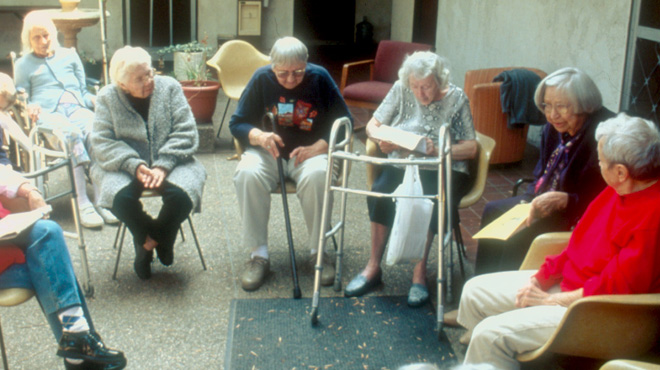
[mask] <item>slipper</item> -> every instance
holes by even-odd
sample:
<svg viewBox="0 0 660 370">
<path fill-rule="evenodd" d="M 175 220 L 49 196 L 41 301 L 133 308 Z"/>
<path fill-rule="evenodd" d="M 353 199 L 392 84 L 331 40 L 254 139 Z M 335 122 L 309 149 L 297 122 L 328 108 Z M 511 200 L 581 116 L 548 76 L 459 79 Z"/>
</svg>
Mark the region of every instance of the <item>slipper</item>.
<svg viewBox="0 0 660 370">
<path fill-rule="evenodd" d="M 419 307 L 423 305 L 429 301 L 429 293 L 427 287 L 424 285 L 415 283 L 411 287 L 409 291 L 408 298 L 408 306 L 413 307 Z"/>
</svg>

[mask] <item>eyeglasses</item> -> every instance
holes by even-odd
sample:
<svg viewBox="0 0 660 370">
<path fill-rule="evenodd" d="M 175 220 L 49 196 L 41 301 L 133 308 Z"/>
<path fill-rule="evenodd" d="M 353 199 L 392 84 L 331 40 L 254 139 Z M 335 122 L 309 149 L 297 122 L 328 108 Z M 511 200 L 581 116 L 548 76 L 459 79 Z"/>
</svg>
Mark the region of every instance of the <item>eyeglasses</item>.
<svg viewBox="0 0 660 370">
<path fill-rule="evenodd" d="M 301 69 L 295 70 L 292 71 L 284 70 L 274 70 L 274 72 L 277 78 L 284 79 L 288 78 L 291 74 L 294 78 L 300 78 L 303 76 L 305 72 L 305 68 Z"/>
<path fill-rule="evenodd" d="M 148 73 L 143 75 L 139 77 L 137 77 L 131 80 L 134 84 L 143 85 L 153 79 L 156 72 L 156 68 L 151 68 L 148 72 Z"/>
<path fill-rule="evenodd" d="M 568 104 L 557 104 L 553 105 L 551 104 L 543 103 L 542 102 L 541 107 L 546 115 L 550 115 L 552 112 L 553 108 L 560 115 L 565 115 L 568 113 L 569 109 L 571 106 Z"/>
</svg>

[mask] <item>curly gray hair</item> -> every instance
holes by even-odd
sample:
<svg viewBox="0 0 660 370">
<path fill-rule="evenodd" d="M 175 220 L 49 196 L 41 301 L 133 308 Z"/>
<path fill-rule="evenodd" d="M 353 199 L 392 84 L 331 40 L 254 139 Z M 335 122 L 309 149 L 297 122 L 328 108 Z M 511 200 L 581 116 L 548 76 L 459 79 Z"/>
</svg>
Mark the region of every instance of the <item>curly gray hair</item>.
<svg viewBox="0 0 660 370">
<path fill-rule="evenodd" d="M 430 51 L 418 51 L 406 57 L 406 58 L 398 72 L 399 79 L 406 88 L 409 88 L 409 77 L 413 77 L 418 80 L 426 78 L 430 75 L 433 75 L 440 90 L 444 90 L 449 84 L 449 70 L 445 59 Z"/>
</svg>

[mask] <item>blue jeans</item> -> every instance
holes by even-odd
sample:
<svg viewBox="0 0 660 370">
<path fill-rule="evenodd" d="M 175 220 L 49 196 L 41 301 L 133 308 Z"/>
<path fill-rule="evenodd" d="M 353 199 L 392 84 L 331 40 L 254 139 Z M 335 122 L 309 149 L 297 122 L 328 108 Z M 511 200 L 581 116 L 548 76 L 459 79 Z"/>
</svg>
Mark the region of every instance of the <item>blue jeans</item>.
<svg viewBox="0 0 660 370">
<path fill-rule="evenodd" d="M 33 290 L 57 340 L 62 336 L 62 327 L 57 314 L 62 310 L 74 306 L 81 306 L 91 329 L 94 330 L 85 300 L 74 273 L 68 249 L 63 236 L 62 230 L 58 224 L 49 220 L 38 220 L 29 231 L 21 235 L 13 242 L 25 252 L 26 263 L 12 265 L 0 275 L 0 289 L 13 288 L 25 288 Z"/>
</svg>

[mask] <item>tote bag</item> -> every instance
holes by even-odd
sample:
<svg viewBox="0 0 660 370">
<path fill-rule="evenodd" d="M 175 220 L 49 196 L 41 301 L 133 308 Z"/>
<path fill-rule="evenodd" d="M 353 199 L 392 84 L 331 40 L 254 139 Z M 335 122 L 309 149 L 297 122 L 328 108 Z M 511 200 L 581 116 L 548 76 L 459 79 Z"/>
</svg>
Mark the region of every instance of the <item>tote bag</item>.
<svg viewBox="0 0 660 370">
<path fill-rule="evenodd" d="M 417 262 L 422 259 L 433 208 L 433 203 L 430 199 L 420 198 L 396 198 L 396 212 L 388 244 L 388 250 L 386 261 L 388 265 L 406 262 Z M 397 188 L 392 194 L 396 195 L 410 195 L 419 196 L 424 195 L 417 165 L 407 165 L 402 183 Z"/>
</svg>

